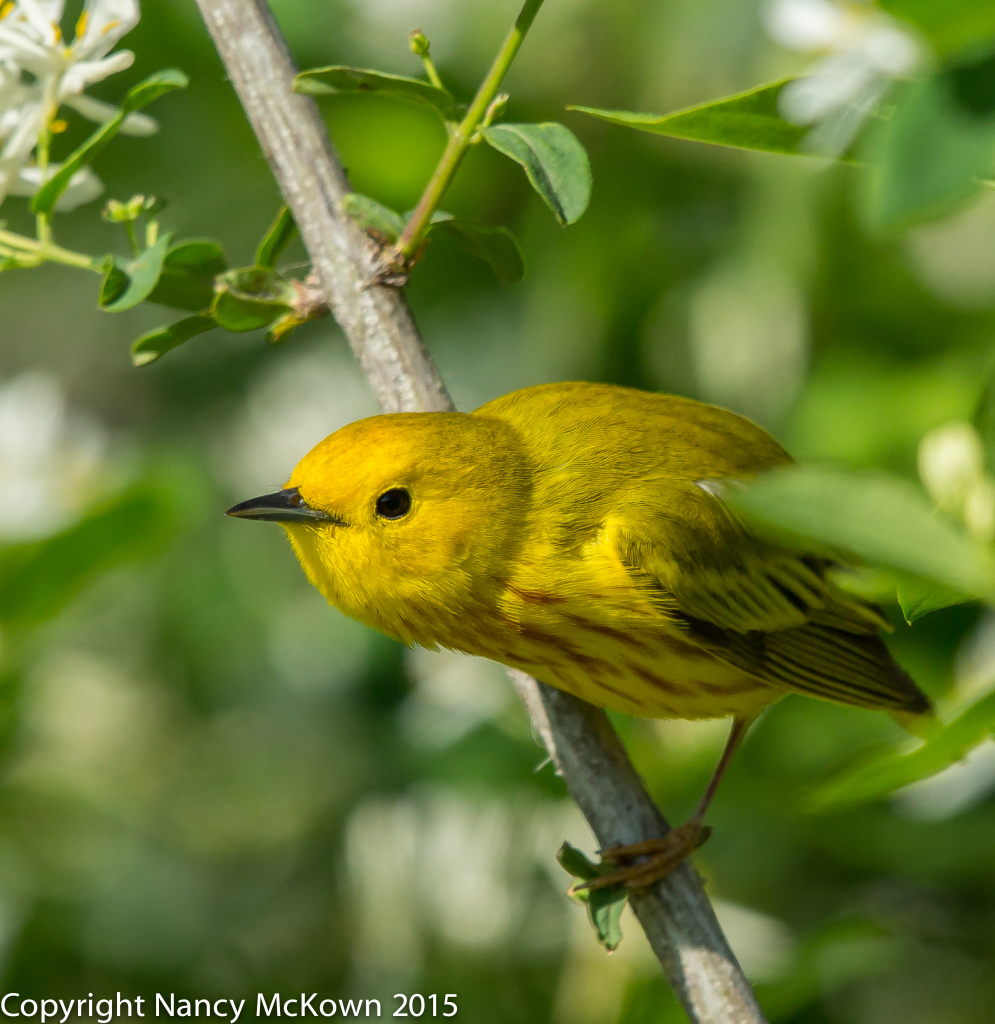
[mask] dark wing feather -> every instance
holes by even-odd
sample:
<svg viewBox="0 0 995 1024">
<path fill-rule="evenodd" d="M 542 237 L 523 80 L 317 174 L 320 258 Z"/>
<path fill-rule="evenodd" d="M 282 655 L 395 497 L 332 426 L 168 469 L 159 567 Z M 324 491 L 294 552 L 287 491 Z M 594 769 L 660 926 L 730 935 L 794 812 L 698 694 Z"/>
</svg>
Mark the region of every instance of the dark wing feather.
<svg viewBox="0 0 995 1024">
<path fill-rule="evenodd" d="M 766 635 L 765 677 L 789 688 L 854 706 L 924 713 L 930 709 L 929 701 L 912 680 L 894 661 L 880 637 L 875 635 L 858 635 L 812 622 L 800 628 Z"/>
<path fill-rule="evenodd" d="M 690 482 L 669 482 L 665 513 L 645 510 L 646 530 L 618 529 L 619 554 L 636 579 L 656 593 L 661 611 L 684 627 L 687 637 L 721 659 L 773 685 L 850 705 L 918 713 L 929 710 L 929 701 L 893 660 L 877 631 L 887 624 L 877 608 L 840 590 L 826 574 L 832 563 L 776 547 L 751 534 L 719 498 Z"/>
</svg>

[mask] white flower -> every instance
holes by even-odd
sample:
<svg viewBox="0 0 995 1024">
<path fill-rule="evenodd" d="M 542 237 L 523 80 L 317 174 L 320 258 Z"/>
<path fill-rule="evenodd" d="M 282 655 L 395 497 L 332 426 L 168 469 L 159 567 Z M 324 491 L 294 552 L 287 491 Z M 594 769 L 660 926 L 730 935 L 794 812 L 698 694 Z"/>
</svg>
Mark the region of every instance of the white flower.
<svg viewBox="0 0 995 1024">
<path fill-rule="evenodd" d="M 48 535 L 70 524 L 105 486 L 108 467 L 104 460 L 105 433 L 93 422 L 69 410 L 61 387 L 51 376 L 37 372 L 29 372 L 0 385 L 0 540 L 13 541 Z"/>
<path fill-rule="evenodd" d="M 23 101 L 26 91 L 20 80 L 20 73 L 16 65 L 0 61 L 0 132 L 2 132 L 8 110 Z"/>
<path fill-rule="evenodd" d="M 41 104 L 30 99 L 32 90 L 22 84 L 20 69 L 8 61 L 0 61 L 0 203 L 17 177 L 21 168 L 29 159 L 32 151 L 37 142 L 40 125 L 38 114 Z"/>
<path fill-rule="evenodd" d="M 962 518 L 970 533 L 982 541 L 990 541 L 995 533 L 995 483 L 986 472 L 984 444 L 976 429 L 968 422 L 953 421 L 931 431 L 924 436 L 920 444 L 918 456 L 918 468 L 923 484 L 937 506 Z"/>
<path fill-rule="evenodd" d="M 933 430 L 923 437 L 919 447 L 918 464 L 921 479 L 935 502 L 941 507 L 960 504 L 973 481 L 984 472 L 984 448 L 982 440 L 977 431 L 969 422 L 953 421 Z"/>
<path fill-rule="evenodd" d="M 137 0 L 88 0 L 77 24 L 75 38 L 70 45 L 64 45 L 59 24 L 63 5 L 61 0 L 17 0 L 0 8 L 0 30 L 0 59 L 32 73 L 43 83 L 56 79 L 55 99 L 90 117 L 95 101 L 87 97 L 81 105 L 78 98 L 86 87 L 130 66 L 135 58 L 132 52 L 124 51 L 109 55 L 118 41 L 135 27 L 140 19 L 140 9 Z M 107 115 L 103 114 L 93 120 L 105 120 Z M 107 105 L 99 104 L 103 111 Z"/>
<path fill-rule="evenodd" d="M 922 65 L 926 56 L 923 47 L 915 37 L 868 0 L 770 0 L 764 16 L 769 35 L 788 48 L 825 55 L 803 77 L 787 85 L 780 94 L 779 105 L 782 116 L 793 124 L 815 126 L 805 142 L 810 150 L 829 156 L 838 155 L 848 147 L 866 117 L 872 113 L 894 80 L 914 74 Z"/>
<path fill-rule="evenodd" d="M 89 119 L 101 123 L 114 116 L 118 108 L 85 95 L 84 88 L 132 65 L 135 56 L 130 51 L 110 52 L 120 39 L 138 23 L 141 11 L 137 0 L 88 0 L 77 24 L 75 38 L 69 46 L 64 44 L 59 26 L 64 0 L 8 0 L 0 4 L 0 203 L 7 194 L 33 194 L 29 186 L 41 184 L 41 172 L 30 163 L 31 153 L 61 105 L 67 106 Z M 156 121 L 143 114 L 134 112 L 126 118 L 121 130 L 132 135 L 147 135 L 157 131 Z M 90 173 L 76 183 L 88 187 L 77 191 L 78 202 L 68 199 L 69 208 L 100 194 L 92 188 L 97 179 Z M 22 83 L 22 70 L 35 78 L 30 84 Z"/>
<path fill-rule="evenodd" d="M 14 192 L 22 170 L 29 162 L 42 130 L 42 102 L 25 99 L 0 114 L 0 204 L 9 192 Z"/>
<path fill-rule="evenodd" d="M 55 208 L 58 212 L 68 212 L 99 197 L 103 191 L 103 184 L 90 168 L 84 166 L 71 177 L 67 186 L 60 196 Z M 29 197 L 35 195 L 42 183 L 41 169 L 34 165 L 22 166 L 17 175 L 8 186 L 8 194 Z M 50 164 L 44 180 L 52 178 L 62 167 L 58 164 Z"/>
</svg>

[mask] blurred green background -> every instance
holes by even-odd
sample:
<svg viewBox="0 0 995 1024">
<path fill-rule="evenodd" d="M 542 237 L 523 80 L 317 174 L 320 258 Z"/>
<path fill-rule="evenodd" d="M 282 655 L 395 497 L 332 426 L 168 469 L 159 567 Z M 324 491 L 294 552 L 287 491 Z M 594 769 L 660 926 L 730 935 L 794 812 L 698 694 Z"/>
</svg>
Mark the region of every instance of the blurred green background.
<svg viewBox="0 0 995 1024">
<path fill-rule="evenodd" d="M 300 456 L 332 430 L 376 409 L 342 336 L 330 319 L 307 325 L 276 349 L 259 334 L 199 337 L 143 371 L 130 367 L 129 342 L 171 315 L 148 305 L 115 317 L 96 310 L 97 278 L 52 266 L 0 275 L 0 568 L 20 558 L 0 595 L 0 964 L 3 989 L 37 997 L 164 993 L 209 998 L 275 993 L 380 998 L 389 1016 L 395 992 L 456 993 L 463 1021 L 649 1024 L 683 1019 L 629 913 L 620 950 L 606 956 L 553 857 L 564 838 L 591 852 L 594 843 L 534 740 L 500 668 L 458 656 L 407 650 L 332 611 L 306 582 L 280 530 L 223 519 L 228 504 L 281 485 Z M 413 275 L 408 295 L 429 346 L 461 409 L 537 382 L 588 378 L 686 394 L 738 410 L 768 427 L 797 457 L 914 473 L 922 433 L 971 414 L 987 374 L 995 336 L 995 192 L 940 221 L 895 237 L 867 237 L 853 210 L 860 170 L 708 147 L 631 132 L 563 111 L 566 103 L 663 112 L 797 71 L 805 62 L 766 40 L 755 0 L 548 0 L 508 79 L 510 121 L 563 120 L 589 148 L 595 181 L 592 205 L 578 225 L 561 231 L 514 164 L 483 146 L 470 152 L 444 207 L 516 231 L 528 265 L 524 283 L 507 288 L 441 237 Z M 853 752 L 900 734 L 887 717 L 797 697 L 775 705 L 756 726 L 712 806 L 713 838 L 696 858 L 729 936 L 773 1020 L 809 1024 L 965 1024 L 995 1020 L 995 743 L 982 746 L 966 763 L 881 803 L 821 817 L 802 812 L 803 789 Z M 154 139 L 118 138 L 94 165 L 114 198 L 149 192 L 168 199 L 164 229 L 221 238 L 232 264 L 248 262 L 280 199 L 191 0 L 146 0 L 142 25 L 126 39 L 136 65 L 93 91 L 106 99 L 163 65 L 186 69 L 192 86 L 157 103 Z M 273 7 L 300 66 L 341 62 L 418 75 L 406 33 L 421 26 L 451 90 L 468 99 L 518 7 L 515 0 L 274 0 Z M 440 122 L 419 109 L 363 95 L 322 101 L 333 139 L 356 189 L 400 210 L 412 207 L 446 140 Z M 931 694 L 979 695 L 995 684 L 995 619 L 965 605 L 896 629 L 892 648 Z M 689 814 L 719 753 L 726 725 L 618 720 L 636 762 L 672 821 Z M 122 250 L 123 236 L 92 204 L 56 221 L 61 242 L 91 252 Z M 96 506 L 49 563 L 25 543 L 71 526 L 94 502 L 123 492 L 135 506 Z M 132 530 L 123 565 L 87 565 L 78 548 Z M 24 199 L 3 205 L 11 229 L 31 230 Z M 67 152 L 88 130 L 76 120 L 58 143 Z"/>
</svg>

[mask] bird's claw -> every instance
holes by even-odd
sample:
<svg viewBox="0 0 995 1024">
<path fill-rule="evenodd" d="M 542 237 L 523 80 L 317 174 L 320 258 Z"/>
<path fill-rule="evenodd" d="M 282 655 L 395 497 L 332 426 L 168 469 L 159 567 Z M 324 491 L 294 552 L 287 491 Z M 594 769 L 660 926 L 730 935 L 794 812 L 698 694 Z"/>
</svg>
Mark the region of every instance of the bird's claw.
<svg viewBox="0 0 995 1024">
<path fill-rule="evenodd" d="M 600 851 L 603 863 L 616 863 L 636 857 L 648 857 L 636 863 L 619 867 L 614 871 L 601 875 L 571 887 L 569 893 L 624 885 L 631 889 L 649 886 L 675 871 L 685 859 L 702 846 L 711 835 L 712 828 L 691 821 L 669 831 L 665 836 L 625 846 L 615 847 Z"/>
</svg>

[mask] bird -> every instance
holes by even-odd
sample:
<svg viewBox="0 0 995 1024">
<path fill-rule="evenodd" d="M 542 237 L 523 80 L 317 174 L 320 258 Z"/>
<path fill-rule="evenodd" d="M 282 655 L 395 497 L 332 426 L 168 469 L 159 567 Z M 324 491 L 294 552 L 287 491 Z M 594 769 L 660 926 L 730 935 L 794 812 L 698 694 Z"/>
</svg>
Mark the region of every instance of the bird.
<svg viewBox="0 0 995 1024">
<path fill-rule="evenodd" d="M 473 412 L 385 413 L 353 422 L 324 439 L 300 460 L 283 489 L 236 504 L 227 515 L 281 523 L 309 581 L 340 611 L 408 645 L 448 649 L 495 660 L 603 708 L 648 718 L 733 719 L 725 749 L 692 818 L 660 839 L 600 851 L 607 868 L 586 886 L 646 886 L 672 871 L 709 836 L 705 814 L 733 754 L 759 712 L 790 692 L 888 713 L 911 729 L 933 715 L 929 699 L 891 656 L 880 634 L 891 627 L 880 608 L 840 588 L 835 563 L 825 552 L 784 546 L 752 530 L 725 500 L 730 488 L 794 460 L 769 433 L 743 416 L 696 400 L 606 384 L 567 382 L 529 387 L 490 401 Z"/>
</svg>

